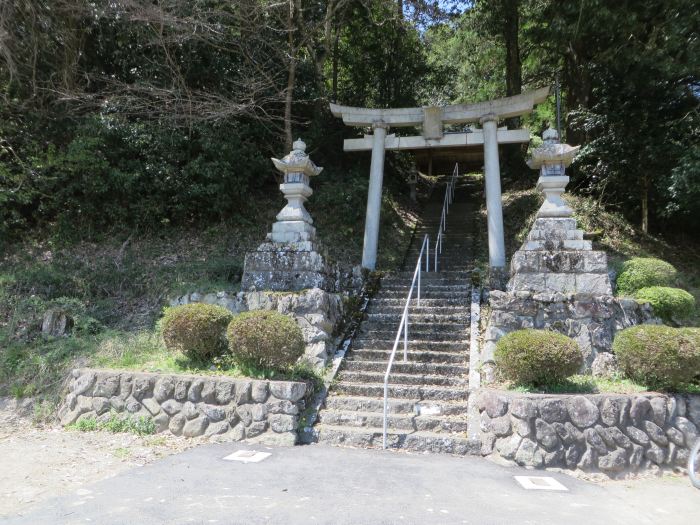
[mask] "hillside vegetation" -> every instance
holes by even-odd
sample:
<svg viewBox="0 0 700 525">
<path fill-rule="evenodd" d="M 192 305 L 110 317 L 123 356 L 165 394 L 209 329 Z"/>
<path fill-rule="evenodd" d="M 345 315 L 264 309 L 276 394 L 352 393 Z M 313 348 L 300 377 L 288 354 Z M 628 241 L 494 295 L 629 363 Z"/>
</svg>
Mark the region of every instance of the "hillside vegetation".
<svg viewBox="0 0 700 525">
<path fill-rule="evenodd" d="M 148 354 L 158 354 L 158 366 L 162 366 L 164 348 L 156 329 L 156 322 L 168 300 L 188 292 L 239 291 L 245 253 L 262 242 L 283 202 L 281 197 L 261 199 L 255 207 L 257 214 L 236 222 L 221 223 L 204 229 L 163 227 L 161 232 L 140 235 L 136 232 L 92 241 L 63 242 L 47 233 L 45 239 L 33 239 L 12 245 L 0 261 L 0 395 L 39 395 L 55 396 L 69 367 L 80 365 L 139 362 L 146 364 L 153 359 Z M 365 192 L 359 181 L 348 189 L 337 191 L 333 184 L 319 185 L 311 210 L 322 241 L 321 247 L 329 258 L 348 268 L 361 260 Z M 384 243 L 378 262 L 383 269 L 397 268 L 402 262 L 415 222 L 415 209 L 404 195 L 387 191 L 383 204 L 382 237 L 393 241 Z M 76 319 L 70 337 L 48 337 L 41 334 L 42 317 L 49 308 L 61 308 Z"/>
</svg>

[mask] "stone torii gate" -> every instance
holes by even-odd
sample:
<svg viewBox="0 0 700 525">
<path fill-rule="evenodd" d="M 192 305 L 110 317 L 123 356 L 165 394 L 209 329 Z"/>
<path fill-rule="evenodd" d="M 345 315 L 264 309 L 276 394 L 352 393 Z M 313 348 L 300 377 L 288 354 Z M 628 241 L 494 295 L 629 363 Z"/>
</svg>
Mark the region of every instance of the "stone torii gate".
<svg viewBox="0 0 700 525">
<path fill-rule="evenodd" d="M 515 130 L 499 129 L 497 125 L 499 120 L 518 116 L 531 112 L 535 105 L 545 101 L 550 91 L 549 86 L 514 96 L 477 103 L 434 107 L 383 109 L 361 108 L 330 104 L 332 115 L 341 117 L 346 125 L 356 127 L 372 127 L 373 135 L 344 140 L 344 151 L 372 151 L 363 248 L 362 267 L 374 270 L 376 265 L 385 154 L 385 150 L 416 150 L 440 148 L 463 148 L 483 146 L 488 221 L 489 259 L 491 268 L 505 268 L 505 245 L 504 241 L 498 144 L 527 143 L 530 139 L 528 130 L 520 129 Z M 481 129 L 463 133 L 444 133 L 444 125 L 480 122 Z M 386 134 L 390 127 L 418 127 L 422 128 L 422 135 L 406 137 Z"/>
</svg>

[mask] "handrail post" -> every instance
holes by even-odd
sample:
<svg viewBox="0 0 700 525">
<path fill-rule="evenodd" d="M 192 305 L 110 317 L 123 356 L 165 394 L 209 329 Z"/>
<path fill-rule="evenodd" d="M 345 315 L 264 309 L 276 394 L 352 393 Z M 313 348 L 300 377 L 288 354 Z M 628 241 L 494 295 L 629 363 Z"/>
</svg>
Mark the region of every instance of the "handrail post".
<svg viewBox="0 0 700 525">
<path fill-rule="evenodd" d="M 408 307 L 405 311 L 404 336 L 404 363 L 407 362 L 407 356 L 408 336 L 409 318 L 408 311 Z"/>
<path fill-rule="evenodd" d="M 388 383 L 385 379 L 384 390 L 384 395 L 383 418 L 383 449 L 387 449 L 387 423 L 388 401 Z"/>
<path fill-rule="evenodd" d="M 426 235 L 426 273 L 429 273 L 430 249 L 430 243 L 429 236 Z"/>
<path fill-rule="evenodd" d="M 421 277 L 422 261 L 419 260 L 418 269 L 419 267 L 418 274 L 418 280 L 417 299 L 417 306 L 420 307 L 421 291 Z"/>
</svg>

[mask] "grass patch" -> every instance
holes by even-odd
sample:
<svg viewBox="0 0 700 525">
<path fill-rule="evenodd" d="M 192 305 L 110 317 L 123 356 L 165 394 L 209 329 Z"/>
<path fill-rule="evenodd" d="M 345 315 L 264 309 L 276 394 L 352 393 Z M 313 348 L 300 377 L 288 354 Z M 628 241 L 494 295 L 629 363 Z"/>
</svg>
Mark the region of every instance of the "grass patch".
<svg viewBox="0 0 700 525">
<path fill-rule="evenodd" d="M 243 364 L 235 363 L 226 358 L 215 358 L 204 361 L 193 360 L 178 352 L 173 352 L 167 349 L 156 330 L 134 333 L 118 333 L 101 341 L 92 361 L 95 366 L 103 368 L 126 369 L 147 372 L 224 376 L 274 380 L 301 381 L 310 385 L 312 391 L 316 391 L 323 385 L 323 374 L 305 363 L 298 363 L 286 371 L 280 371 Z"/>
<path fill-rule="evenodd" d="M 516 384 L 511 382 L 503 382 L 493 387 L 519 392 L 545 394 L 569 394 L 586 393 L 590 394 L 605 393 L 630 394 L 654 391 L 646 386 L 635 382 L 620 375 L 610 378 L 595 377 L 588 375 L 574 375 L 562 381 L 538 386 Z M 687 384 L 673 391 L 679 393 L 700 394 L 700 386 Z"/>
<path fill-rule="evenodd" d="M 132 433 L 138 435 L 150 435 L 155 433 L 156 427 L 152 418 L 145 416 L 135 416 L 128 414 L 122 414 L 114 412 L 110 412 L 109 417 L 104 420 L 100 420 L 94 417 L 83 418 L 65 428 L 72 430 L 87 432 L 102 430 L 109 431 L 115 433 Z"/>
</svg>

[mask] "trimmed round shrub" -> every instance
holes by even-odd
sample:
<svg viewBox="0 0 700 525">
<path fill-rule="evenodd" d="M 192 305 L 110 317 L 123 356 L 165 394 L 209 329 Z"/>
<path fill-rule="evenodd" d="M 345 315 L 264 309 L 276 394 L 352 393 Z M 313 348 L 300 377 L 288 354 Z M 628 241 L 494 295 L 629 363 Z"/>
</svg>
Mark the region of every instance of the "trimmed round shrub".
<svg viewBox="0 0 700 525">
<path fill-rule="evenodd" d="M 522 384 L 543 385 L 557 383 L 578 372 L 583 363 L 582 353 L 577 343 L 572 339 L 566 336 L 555 332 L 543 330 L 528 329 L 511 332 L 498 340 L 495 353 L 495 362 L 500 372 L 506 379 Z"/>
<path fill-rule="evenodd" d="M 640 289 L 655 286 L 666 286 L 673 285 L 677 277 L 677 270 L 670 264 L 662 260 L 654 258 L 633 258 L 624 262 L 620 273 L 617 278 L 617 290 L 620 295 L 630 295 Z"/>
<path fill-rule="evenodd" d="M 274 311 L 257 310 L 239 314 L 230 322 L 227 331 L 229 350 L 233 360 L 245 365 L 282 371 L 292 367 L 303 354 L 305 347 L 302 331 L 292 318 Z"/>
<path fill-rule="evenodd" d="M 185 305 L 167 308 L 161 321 L 162 334 L 166 347 L 170 350 L 183 352 L 189 358 L 195 360 L 203 360 L 223 353 L 226 349 L 226 329 L 233 317 L 232 313 L 224 307 L 200 303 L 192 303 Z"/>
<path fill-rule="evenodd" d="M 617 356 L 619 365 L 624 374 L 631 379 L 653 388 L 673 388 L 692 381 L 700 372 L 700 328 L 676 328 L 660 325 L 638 325 L 618 332 L 613 342 L 613 351 Z"/>
<path fill-rule="evenodd" d="M 641 289 L 635 292 L 634 298 L 641 302 L 649 302 L 654 309 L 654 313 L 664 320 L 669 321 L 676 319 L 683 319 L 689 317 L 693 313 L 695 306 L 695 298 L 689 293 L 682 289 L 656 286 Z"/>
</svg>

